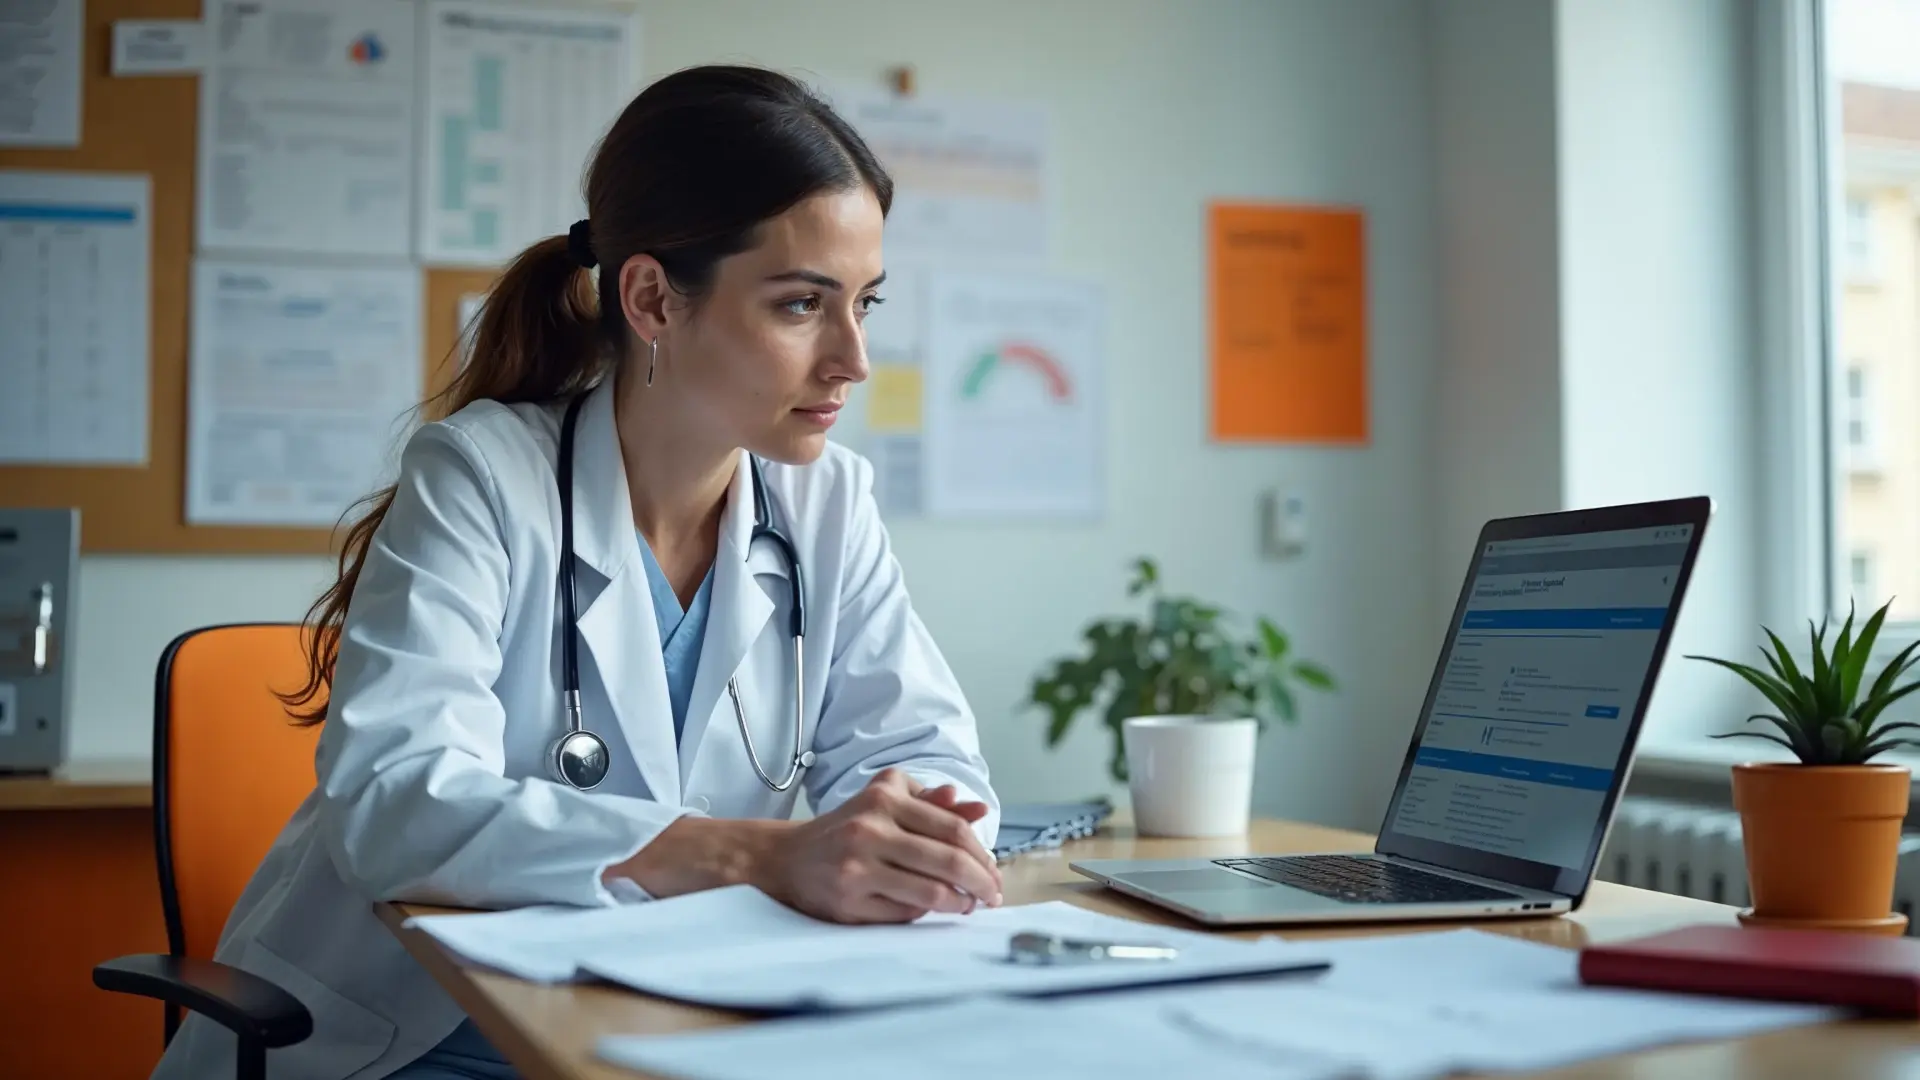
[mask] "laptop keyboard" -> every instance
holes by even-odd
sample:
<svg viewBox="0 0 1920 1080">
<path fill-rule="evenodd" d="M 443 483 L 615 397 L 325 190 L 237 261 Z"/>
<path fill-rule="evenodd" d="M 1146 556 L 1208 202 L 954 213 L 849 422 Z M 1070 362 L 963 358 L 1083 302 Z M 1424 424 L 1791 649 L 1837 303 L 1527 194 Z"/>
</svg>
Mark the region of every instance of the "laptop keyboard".
<svg viewBox="0 0 1920 1080">
<path fill-rule="evenodd" d="M 1306 855 L 1275 858 L 1243 858 L 1214 860 L 1221 865 L 1347 903 L 1404 904 L 1464 902 L 1519 899 L 1518 895 L 1388 862 L 1344 855 Z"/>
</svg>

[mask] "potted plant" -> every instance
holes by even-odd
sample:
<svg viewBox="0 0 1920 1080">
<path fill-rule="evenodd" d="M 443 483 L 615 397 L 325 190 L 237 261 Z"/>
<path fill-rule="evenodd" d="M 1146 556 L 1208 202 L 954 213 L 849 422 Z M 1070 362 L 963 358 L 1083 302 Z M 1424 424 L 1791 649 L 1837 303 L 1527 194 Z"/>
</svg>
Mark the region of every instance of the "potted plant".
<svg viewBox="0 0 1920 1080">
<path fill-rule="evenodd" d="M 1271 721 L 1295 722 L 1298 689 L 1331 690 L 1335 683 L 1323 665 L 1294 657 L 1288 636 L 1268 618 L 1257 619 L 1252 635 L 1237 635 L 1218 606 L 1164 593 L 1155 561 L 1137 558 L 1126 595 L 1147 601 L 1143 618 L 1100 618 L 1084 628 L 1084 652 L 1052 661 L 1033 682 L 1028 704 L 1047 713 L 1046 745 L 1057 747 L 1081 712 L 1097 709 L 1113 738 L 1108 770 L 1115 781 L 1129 784 L 1136 827 L 1145 834 L 1191 836 L 1232 835 L 1246 831 L 1250 807 L 1255 740 Z"/>
<path fill-rule="evenodd" d="M 1853 610 L 1829 646 L 1827 620 L 1810 629 L 1809 667 L 1801 667 L 1778 636 L 1766 629 L 1772 649 L 1760 648 L 1769 670 L 1711 657 L 1695 657 L 1734 671 L 1761 692 L 1776 711 L 1748 717 L 1770 723 L 1772 731 L 1740 730 L 1714 736 L 1763 738 L 1789 749 L 1795 762 L 1737 764 L 1733 770 L 1733 803 L 1740 814 L 1753 908 L 1740 914 L 1744 923 L 1902 934 L 1908 919 L 1890 912 L 1900 834 L 1909 801 L 1909 769 L 1871 761 L 1877 754 L 1919 742 L 1903 733 L 1920 730 L 1920 723 L 1891 720 L 1888 708 L 1920 688 L 1920 680 L 1901 683 L 1901 677 L 1918 661 L 1919 641 L 1901 650 L 1869 683 L 1866 669 L 1891 603 L 1875 611 L 1855 636 Z"/>
</svg>

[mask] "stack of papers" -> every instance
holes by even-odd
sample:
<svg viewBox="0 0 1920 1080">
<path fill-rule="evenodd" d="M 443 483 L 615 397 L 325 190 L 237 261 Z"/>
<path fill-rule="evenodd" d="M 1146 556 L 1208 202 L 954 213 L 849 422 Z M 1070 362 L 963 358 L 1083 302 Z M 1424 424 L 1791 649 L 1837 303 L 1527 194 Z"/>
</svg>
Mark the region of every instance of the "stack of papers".
<svg viewBox="0 0 1920 1080">
<path fill-rule="evenodd" d="M 685 1080 L 845 1080 L 862 1077 L 896 1077 L 914 1080 L 991 1080 L 998 1077 L 1043 1077 L 1049 1080 L 1169 1080 L 1361 1080 L 1315 1061 L 1294 1062 L 1264 1046 L 1234 1044 L 1192 1028 L 1171 1011 L 1113 1001 L 1029 1002 L 981 999 L 874 1013 L 839 1014 L 823 1019 L 781 1019 L 699 1035 L 606 1039 L 598 1047 L 600 1059 L 617 1066 Z"/>
<path fill-rule="evenodd" d="M 778 1074 L 784 1080 L 811 1080 L 897 1073 L 909 1062 L 916 1080 L 974 1080 L 997 1073 L 1127 1080 L 1203 1074 L 1214 1080 L 1433 1080 L 1463 1071 L 1504 1072 L 1548 1069 L 1592 1058 L 1686 1041 L 1729 1038 L 1838 1019 L 1844 1012 L 1832 1008 L 1588 987 L 1578 983 L 1576 952 L 1476 930 L 1450 931 L 1320 943 L 1332 967 L 1317 977 L 1220 986 L 1146 989 L 1091 998 L 1039 1002 L 965 1001 L 865 1014 L 802 1018 L 673 1036 L 607 1038 L 597 1048 L 602 1059 L 620 1066 L 687 1080 L 741 1080 Z"/>
<path fill-rule="evenodd" d="M 1323 971 L 1323 949 L 1273 940 L 1251 942 L 1109 917 L 1061 901 L 977 911 L 969 915 L 930 915 L 910 925 L 849 926 L 812 920 L 750 887 L 733 887 L 636 905 L 602 909 L 536 908 L 477 915 L 424 916 L 408 922 L 470 962 L 545 983 L 595 977 L 653 994 L 707 1006 L 762 1011 L 872 1008 L 990 994 L 1031 996 L 1242 976 Z M 1094 941 L 1168 945 L 1179 950 L 1176 959 L 1034 967 L 1009 961 L 1011 937 L 1028 930 Z"/>
</svg>

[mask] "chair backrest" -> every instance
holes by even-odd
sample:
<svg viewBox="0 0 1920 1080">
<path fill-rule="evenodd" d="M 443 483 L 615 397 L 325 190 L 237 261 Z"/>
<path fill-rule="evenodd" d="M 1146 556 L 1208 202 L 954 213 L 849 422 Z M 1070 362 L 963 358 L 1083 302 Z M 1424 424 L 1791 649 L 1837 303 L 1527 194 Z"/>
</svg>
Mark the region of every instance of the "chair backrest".
<svg viewBox="0 0 1920 1080">
<path fill-rule="evenodd" d="M 274 691 L 288 692 L 305 684 L 304 629 L 297 624 L 246 624 L 208 627 L 187 632 L 171 642 L 158 662 L 155 699 L 154 800 L 160 887 L 171 954 L 210 959 L 235 902 L 294 811 L 315 786 L 314 754 L 320 726 L 297 727 Z"/>
</svg>

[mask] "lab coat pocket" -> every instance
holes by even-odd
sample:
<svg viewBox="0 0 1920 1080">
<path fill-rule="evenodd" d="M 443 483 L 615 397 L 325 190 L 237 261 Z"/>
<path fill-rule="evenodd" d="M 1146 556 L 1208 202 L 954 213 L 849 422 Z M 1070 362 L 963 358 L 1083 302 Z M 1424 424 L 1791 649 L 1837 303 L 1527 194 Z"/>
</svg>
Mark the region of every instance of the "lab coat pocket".
<svg viewBox="0 0 1920 1080">
<path fill-rule="evenodd" d="M 380 1057 L 389 1048 L 395 1033 L 394 1025 L 374 1012 L 356 1004 L 265 947 L 257 939 L 247 943 L 241 955 L 240 967 L 270 981 L 300 1000 L 313 1018 L 313 1033 L 302 1043 L 270 1052 L 270 1070 L 275 1077 L 290 1080 L 330 1080 L 350 1076 Z"/>
</svg>

